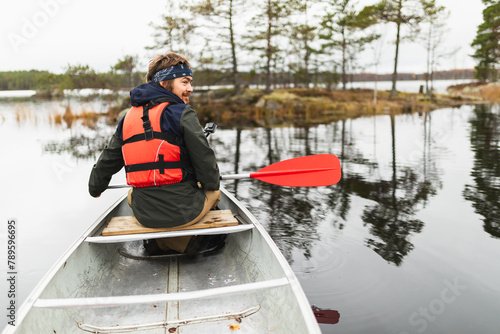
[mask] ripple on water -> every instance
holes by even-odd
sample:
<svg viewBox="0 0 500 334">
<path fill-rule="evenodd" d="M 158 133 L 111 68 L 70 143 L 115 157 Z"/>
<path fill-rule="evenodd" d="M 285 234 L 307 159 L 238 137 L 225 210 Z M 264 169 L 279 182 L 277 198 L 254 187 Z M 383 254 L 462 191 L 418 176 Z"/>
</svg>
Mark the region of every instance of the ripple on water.
<svg viewBox="0 0 500 334">
<path fill-rule="evenodd" d="M 311 248 L 311 256 L 307 259 L 302 255 L 301 257 L 295 256 L 292 266 L 311 302 L 320 307 L 338 310 L 341 315 L 341 323 L 343 316 L 354 317 L 361 323 L 370 323 L 379 317 L 394 316 L 402 312 L 393 310 L 391 315 L 384 314 L 385 307 L 374 307 L 374 305 L 382 305 L 392 299 L 389 295 L 385 301 L 379 301 L 381 291 L 387 290 L 392 280 L 390 272 L 381 272 L 378 268 L 376 263 L 371 264 L 366 261 L 361 262 L 356 259 L 367 257 L 359 254 L 365 252 L 370 255 L 370 250 L 359 244 L 359 237 L 352 235 L 344 235 L 340 238 L 329 237 Z M 372 301 L 367 304 L 367 300 Z"/>
</svg>

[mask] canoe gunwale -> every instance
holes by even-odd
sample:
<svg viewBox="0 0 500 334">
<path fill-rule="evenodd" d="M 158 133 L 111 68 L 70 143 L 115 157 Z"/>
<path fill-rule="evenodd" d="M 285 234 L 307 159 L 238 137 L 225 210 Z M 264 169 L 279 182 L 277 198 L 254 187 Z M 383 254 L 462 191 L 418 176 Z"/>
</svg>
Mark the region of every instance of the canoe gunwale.
<svg viewBox="0 0 500 334">
<path fill-rule="evenodd" d="M 21 324 L 24 319 L 28 314 L 33 305 L 45 289 L 60 268 L 63 267 L 66 261 L 83 242 L 88 235 L 92 235 L 92 233 L 99 229 L 104 223 L 105 218 L 124 200 L 127 198 L 128 193 L 125 193 L 117 199 L 108 209 L 104 211 L 96 221 L 79 237 L 75 241 L 62 255 L 47 272 L 36 287 L 32 291 L 28 296 L 19 309 L 16 320 L 17 324 Z M 6 326 L 2 334 L 13 333 L 16 331 L 16 327 Z"/>
<path fill-rule="evenodd" d="M 239 215 L 254 225 L 256 230 L 260 233 L 262 237 L 266 242 L 276 258 L 285 274 L 285 275 L 288 280 L 299 306 L 309 333 L 321 333 L 320 329 L 309 302 L 295 274 L 292 270 L 288 262 L 270 236 L 264 228 L 247 208 L 240 203 L 232 194 L 228 192 L 225 188 L 221 187 L 221 190 L 231 203 L 238 207 Z"/>
</svg>

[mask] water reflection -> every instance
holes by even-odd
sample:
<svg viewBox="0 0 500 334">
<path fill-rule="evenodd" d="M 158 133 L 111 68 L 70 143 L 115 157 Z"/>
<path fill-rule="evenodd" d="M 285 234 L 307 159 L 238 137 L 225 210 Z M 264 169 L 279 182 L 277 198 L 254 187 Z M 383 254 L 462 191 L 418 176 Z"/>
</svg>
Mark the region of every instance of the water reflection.
<svg viewBox="0 0 500 334">
<path fill-rule="evenodd" d="M 353 134 L 347 129 L 345 120 L 331 125 L 331 131 L 311 131 L 311 127 L 290 129 L 291 134 L 286 138 L 293 138 L 293 149 L 287 148 L 287 142 L 279 130 L 266 129 L 266 149 L 267 165 L 281 160 L 280 152 L 291 152 L 293 157 L 307 154 L 332 153 L 332 151 L 325 152 L 325 143 L 338 143 L 337 151 L 343 165 L 342 178 L 339 184 L 322 191 L 322 197 L 314 196 L 319 190 L 304 188 L 286 188 L 263 184 L 253 184 L 251 190 L 252 199 L 268 202 L 269 231 L 275 240 L 286 239 L 285 243 L 278 243 L 281 249 L 290 262 L 294 260 L 290 256 L 294 248 L 301 249 L 305 258 L 309 258 L 309 251 L 313 242 L 318 239 L 317 223 L 330 213 L 341 219 L 331 223 L 339 230 L 343 229 L 350 210 L 353 195 L 368 199 L 376 203 L 365 207 L 361 217 L 371 236 L 365 240 L 365 245 L 373 250 L 387 261 L 399 266 L 414 247 L 410 240 L 411 236 L 422 231 L 425 223 L 416 217 L 418 212 L 437 191 L 441 184 L 431 155 L 428 151 L 431 136 L 429 131 L 431 118 L 424 114 L 423 152 L 420 159 L 410 166 L 398 165 L 396 153 L 396 122 L 394 116 L 390 117 L 391 125 L 391 143 L 392 159 L 390 163 L 391 179 L 370 177 L 382 174 L 376 172 L 385 168 L 358 149 Z M 365 166 L 369 172 L 361 174 L 356 171 L 357 166 Z M 314 149 L 310 148 L 313 142 Z"/>
<path fill-rule="evenodd" d="M 318 323 L 325 324 L 337 324 L 339 321 L 340 317 L 340 313 L 336 310 L 325 309 L 321 309 L 313 305 L 312 308 L 314 314 Z"/>
<path fill-rule="evenodd" d="M 246 193 L 239 193 L 239 183 L 234 182 L 232 186 L 235 194 L 240 197 L 250 196 L 246 201 L 252 212 L 256 212 L 260 219 L 267 223 L 267 230 L 274 239 L 289 262 L 293 262 L 292 252 L 299 249 L 307 260 L 311 257 L 310 251 L 314 243 L 319 240 L 318 223 L 328 217 L 336 217 L 328 223 L 338 230 L 343 230 L 351 208 L 352 197 L 357 196 L 371 200 L 374 204 L 366 205 L 362 212 L 362 219 L 371 236 L 365 240 L 365 245 L 373 250 L 388 262 L 399 266 L 414 247 L 411 241 L 411 236 L 423 230 L 424 222 L 417 218 L 417 213 L 437 191 L 441 185 L 436 168 L 429 150 L 431 138 L 430 127 L 431 119 L 427 114 L 423 114 L 422 152 L 412 165 L 399 165 L 397 161 L 396 148 L 396 120 L 394 116 L 390 116 L 391 132 L 391 147 L 379 147 L 378 150 L 391 150 L 392 161 L 381 163 L 357 146 L 357 137 L 348 126 L 348 121 L 344 120 L 320 127 L 282 128 L 268 128 L 247 131 L 246 139 L 242 139 L 243 129 L 236 129 L 234 148 L 218 141 L 215 145 L 224 145 L 224 151 L 234 151 L 233 157 L 225 156 L 222 160 L 232 163 L 234 173 L 245 171 L 255 171 L 267 165 L 286 159 L 310 154 L 333 153 L 338 155 L 341 160 L 343 168 L 341 181 L 335 186 L 323 188 L 289 188 L 276 186 L 260 182 L 253 182 Z M 372 175 L 383 175 L 382 170 L 391 170 L 389 179 Z M 365 173 L 358 172 L 360 167 L 366 169 Z M 374 126 L 374 141 L 378 135 Z M 258 151 L 252 150 L 256 146 Z"/>
<path fill-rule="evenodd" d="M 366 225 L 370 226 L 370 232 L 374 238 L 367 238 L 366 245 L 372 249 L 384 259 L 399 266 L 402 262 L 404 257 L 414 248 L 413 244 L 409 241 L 409 237 L 414 233 L 419 233 L 422 231 L 424 224 L 421 220 L 414 218 L 416 212 L 415 208 L 420 201 L 431 193 L 432 189 L 429 182 L 416 182 L 417 176 L 412 170 L 406 169 L 400 177 L 393 176 L 391 181 L 382 180 L 379 182 L 366 184 L 369 191 L 368 198 L 374 200 L 378 203 L 367 207 L 363 212 L 362 219 Z"/>
<path fill-rule="evenodd" d="M 368 238 L 365 244 L 387 261 L 399 266 L 414 247 L 409 238 L 412 234 L 421 232 L 425 223 L 415 217 L 421 203 L 425 203 L 431 195 L 435 195 L 438 182 L 432 182 L 423 175 L 416 172 L 411 167 L 397 167 L 396 154 L 396 125 L 395 118 L 391 114 L 392 162 L 392 179 L 372 182 L 364 182 L 356 187 L 362 191 L 362 197 L 374 200 L 376 204 L 366 207 L 363 212 L 362 219 L 366 225 L 370 226 L 370 232 L 374 238 Z M 424 141 L 428 139 L 426 134 Z"/>
<path fill-rule="evenodd" d="M 323 332 L 361 333 L 390 333 L 398 329 L 416 332 L 407 319 L 423 307 L 436 306 L 444 287 L 442 279 L 469 287 L 455 302 L 445 304 L 446 311 L 429 324 L 429 332 L 442 332 L 443 328 L 455 333 L 470 325 L 485 332 L 493 332 L 498 326 L 498 320 L 486 316 L 492 312 L 498 313 L 498 268 L 491 265 L 499 255 L 499 243 L 492 236 L 499 237 L 500 206 L 498 202 L 500 185 L 498 108 L 479 107 L 437 110 L 427 114 L 400 115 L 393 118 L 388 115 L 335 122 L 329 124 L 299 128 L 291 127 L 272 128 L 230 129 L 221 124 L 217 133 L 209 139 L 216 152 L 222 173 L 241 173 L 254 171 L 273 162 L 308 154 L 334 153 L 341 159 L 343 173 L 341 182 L 334 186 L 318 188 L 289 188 L 277 187 L 254 180 L 225 181 L 224 186 L 241 200 L 266 228 L 293 267 L 311 302 L 331 314 L 334 323 L 339 311 L 344 319 L 333 326 L 322 325 Z M 82 160 L 78 162 L 84 172 L 76 168 L 65 180 L 56 184 L 54 194 L 62 189 L 85 199 L 89 196 L 73 189 L 74 181 L 84 185 L 92 161 L 109 139 L 116 127 L 100 121 L 95 129 L 89 129 L 76 120 L 70 128 L 47 123 L 38 115 L 37 131 L 23 123 L 36 122 L 28 117 L 18 127 L 13 108 L 9 113 L 2 111 L 5 141 L 17 134 L 41 136 L 31 146 L 42 144 L 46 152 L 54 155 L 68 152 Z M 56 157 L 40 160 L 50 172 L 52 163 L 62 160 Z M 38 264 L 35 251 L 32 258 L 26 257 L 28 265 Z M 66 214 L 62 211 L 60 220 L 66 222 Z M 46 184 L 53 185 L 49 173 Z M 12 175 L 12 171 L 7 169 L 6 175 Z"/>
<path fill-rule="evenodd" d="M 285 159 L 313 154 L 332 153 L 339 156 L 343 167 L 341 180 L 336 186 L 321 188 L 291 188 L 275 186 L 261 182 L 232 181 L 224 185 L 244 202 L 263 222 L 289 262 L 294 263 L 293 251 L 299 250 L 307 260 L 311 257 L 311 249 L 321 238 L 317 223 L 329 219 L 328 224 L 338 231 L 344 229 L 353 208 L 353 198 L 357 197 L 369 200 L 360 211 L 360 217 L 369 236 L 364 238 L 364 245 L 372 250 L 389 263 L 400 266 L 414 248 L 412 241 L 413 236 L 423 231 L 425 224 L 418 214 L 442 186 L 436 166 L 436 149 L 440 148 L 433 137 L 431 112 L 414 117 L 419 121 L 419 149 L 410 162 L 398 153 L 398 146 L 405 135 L 404 131 L 398 132 L 400 118 L 388 115 L 384 120 L 389 126 L 385 129 L 377 129 L 373 117 L 373 135 L 362 137 L 352 125 L 352 121 L 344 120 L 321 126 L 221 130 L 209 140 L 216 149 L 222 172 L 238 173 L 255 171 L 265 166 Z M 486 106 L 478 106 L 471 121 L 471 144 L 476 157 L 472 174 L 476 184 L 465 186 L 464 197 L 473 202 L 476 211 L 484 217 L 484 229 L 493 236 L 500 237 L 498 198 L 500 194 L 499 139 L 498 113 L 492 113 Z M 74 128 L 69 139 L 51 141 L 44 144 L 45 152 L 55 153 L 68 152 L 76 158 L 94 159 L 106 144 L 115 128 L 102 121 L 95 128 L 77 132 Z M 378 152 L 390 158 L 377 159 Z M 373 147 L 373 153 L 367 148 L 367 143 Z M 379 140 L 385 136 L 388 140 Z"/>
<path fill-rule="evenodd" d="M 256 199 L 264 199 L 267 204 L 264 208 L 269 218 L 268 231 L 276 240 L 280 240 L 280 249 L 289 262 L 293 261 L 292 253 L 294 249 L 300 249 L 306 259 L 311 257 L 310 251 L 313 241 L 319 239 L 317 232 L 317 225 L 315 220 L 312 215 L 313 208 L 321 206 L 319 202 L 308 196 L 309 188 L 297 188 L 283 187 L 265 183 L 259 183 L 258 186 L 251 188 L 251 196 Z M 285 132 L 275 131 L 271 128 L 265 128 L 265 143 L 261 146 L 266 148 L 266 164 L 269 165 L 282 160 L 282 152 L 286 152 L 283 145 L 288 139 Z M 303 155 L 302 151 L 310 151 L 308 138 L 309 128 L 297 128 L 293 134 L 292 141 L 300 145 L 294 145 L 294 149 L 288 151 L 287 153 L 295 157 Z M 258 169 L 257 166 L 251 166 L 254 170 Z"/>
<path fill-rule="evenodd" d="M 241 137 L 242 129 L 237 127 L 236 132 L 236 141 L 235 146 L 236 146 L 234 158 L 234 174 L 238 174 L 239 173 L 240 159 L 240 155 Z M 238 187 L 239 181 L 238 179 L 234 181 L 234 185 L 233 192 L 235 195 L 238 191 Z"/>
<path fill-rule="evenodd" d="M 293 250 L 300 250 L 305 258 L 309 260 L 311 247 L 319 240 L 318 223 L 329 217 L 329 225 L 340 231 L 344 228 L 351 210 L 353 195 L 370 200 L 373 204 L 365 205 L 360 216 L 371 237 L 365 238 L 365 245 L 389 262 L 399 266 L 414 247 L 411 241 L 413 235 L 423 230 L 424 222 L 418 218 L 418 213 L 442 185 L 431 152 L 431 117 L 424 113 L 418 118 L 422 121 L 421 151 L 410 165 L 399 164 L 396 152 L 397 135 L 396 130 L 397 124 L 395 116 L 390 116 L 390 135 L 373 127 L 373 147 L 380 152 L 390 152 L 391 160 L 379 162 L 373 152 L 369 152 L 359 143 L 362 139 L 352 128 L 352 122 L 345 120 L 324 126 L 295 128 L 269 128 L 244 131 L 238 128 L 232 140 L 222 140 L 213 144 L 224 147 L 224 152 L 233 152 L 232 156 L 218 152 L 218 156 L 230 166 L 230 170 L 236 173 L 255 171 L 267 165 L 286 159 L 310 154 L 333 153 L 340 157 L 343 168 L 341 181 L 335 186 L 323 188 L 285 188 L 259 182 L 245 183 L 243 189 L 237 181 L 231 184 L 234 191 L 265 224 L 268 230 L 289 262 L 293 263 Z M 384 147 L 376 144 L 377 137 L 389 136 L 391 145 Z M 235 146 L 227 145 L 231 141 Z"/>
<path fill-rule="evenodd" d="M 499 200 L 500 196 L 500 131 L 499 104 L 491 108 L 484 105 L 479 105 L 474 108 L 474 113 L 469 122 L 471 126 L 470 133 L 471 148 L 474 153 L 474 164 L 471 175 L 475 183 L 466 185 L 463 194 L 466 199 L 472 202 L 476 212 L 483 217 L 483 227 L 485 231 L 496 238 L 500 238 L 500 204 Z"/>
<path fill-rule="evenodd" d="M 70 134 L 69 138 L 54 140 L 49 140 L 43 144 L 43 151 L 47 153 L 56 154 L 68 153 L 77 159 L 87 159 L 96 160 L 97 157 L 109 141 L 114 129 L 104 122 L 97 122 L 92 129 L 82 126 L 73 126 L 70 130 Z"/>
</svg>

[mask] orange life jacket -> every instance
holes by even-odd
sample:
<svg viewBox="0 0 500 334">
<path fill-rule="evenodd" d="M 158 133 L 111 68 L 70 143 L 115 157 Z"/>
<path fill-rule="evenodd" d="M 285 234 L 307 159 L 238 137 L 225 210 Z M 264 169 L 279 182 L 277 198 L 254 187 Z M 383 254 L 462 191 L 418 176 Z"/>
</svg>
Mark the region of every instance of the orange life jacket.
<svg viewBox="0 0 500 334">
<path fill-rule="evenodd" d="M 158 104 L 153 104 L 149 103 L 145 106 L 133 107 L 127 112 L 123 122 L 123 141 L 122 152 L 124 161 L 127 180 L 127 184 L 137 187 L 146 187 L 177 183 L 188 177 L 187 173 L 182 170 L 191 167 L 190 163 L 181 138 L 161 131 L 161 127 L 160 123 L 162 112 L 169 102 L 163 102 Z"/>
</svg>

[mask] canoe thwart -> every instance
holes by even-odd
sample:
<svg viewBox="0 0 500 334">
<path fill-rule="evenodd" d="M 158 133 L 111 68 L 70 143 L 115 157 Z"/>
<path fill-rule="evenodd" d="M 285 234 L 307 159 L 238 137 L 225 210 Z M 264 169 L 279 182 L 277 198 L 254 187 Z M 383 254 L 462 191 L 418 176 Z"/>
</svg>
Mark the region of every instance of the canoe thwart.
<svg viewBox="0 0 500 334">
<path fill-rule="evenodd" d="M 104 229 L 102 233 L 103 236 L 108 236 L 132 234 L 162 232 L 186 230 L 234 226 L 238 225 L 238 221 L 232 214 L 231 210 L 211 210 L 198 222 L 192 225 L 184 227 L 158 228 L 152 228 L 146 227 L 139 223 L 134 216 L 119 216 L 113 217 Z"/>
<path fill-rule="evenodd" d="M 75 298 L 43 299 L 37 299 L 32 306 L 39 308 L 54 308 L 58 309 L 77 308 L 88 308 L 107 307 L 126 306 L 134 304 L 150 304 L 154 303 L 193 300 L 204 298 L 216 298 L 229 295 L 235 295 L 254 291 L 278 288 L 290 284 L 289 280 L 285 277 L 262 281 L 200 290 L 171 293 L 165 293 L 149 295 L 133 295 L 119 296 L 97 297 Z"/>
<path fill-rule="evenodd" d="M 177 320 L 147 324 L 128 326 L 122 326 L 102 327 L 86 324 L 81 322 L 77 324 L 81 330 L 92 333 L 120 333 L 133 332 L 141 330 L 161 328 L 169 328 L 202 323 L 226 320 L 239 319 L 247 317 L 252 315 L 259 311 L 261 307 L 259 304 L 242 311 L 225 314 L 221 314 L 203 317 L 198 317 L 189 319 Z"/>
<path fill-rule="evenodd" d="M 160 238 L 164 238 L 193 235 L 208 235 L 227 234 L 243 232 L 255 228 L 254 224 L 245 223 L 234 226 L 230 226 L 213 228 L 209 228 L 185 230 L 168 231 L 164 232 L 145 233 L 121 235 L 101 236 L 102 235 L 94 236 L 85 237 L 85 242 L 90 243 L 115 243 L 130 242 L 140 240 Z"/>
</svg>

